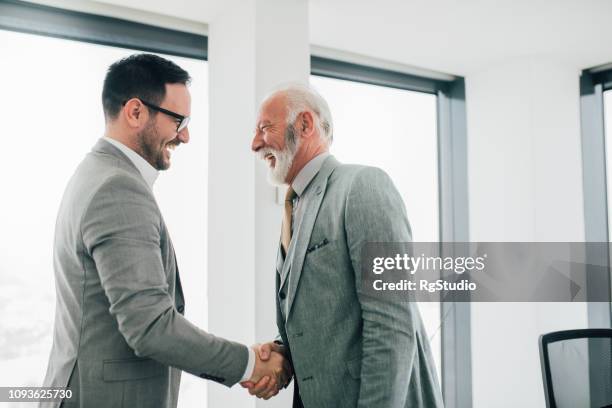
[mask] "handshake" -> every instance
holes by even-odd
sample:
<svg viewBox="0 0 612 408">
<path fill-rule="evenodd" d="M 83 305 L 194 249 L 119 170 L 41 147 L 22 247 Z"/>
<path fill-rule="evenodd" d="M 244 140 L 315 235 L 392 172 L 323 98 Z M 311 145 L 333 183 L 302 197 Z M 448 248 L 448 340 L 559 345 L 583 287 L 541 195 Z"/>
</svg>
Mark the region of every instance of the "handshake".
<svg viewBox="0 0 612 408">
<path fill-rule="evenodd" d="M 241 383 L 241 386 L 248 389 L 250 394 L 266 400 L 278 394 L 280 388 L 288 385 L 293 375 L 292 368 L 286 354 L 286 348 L 282 345 L 272 342 L 251 346 L 255 352 L 256 360 L 252 375 L 250 379 Z"/>
</svg>

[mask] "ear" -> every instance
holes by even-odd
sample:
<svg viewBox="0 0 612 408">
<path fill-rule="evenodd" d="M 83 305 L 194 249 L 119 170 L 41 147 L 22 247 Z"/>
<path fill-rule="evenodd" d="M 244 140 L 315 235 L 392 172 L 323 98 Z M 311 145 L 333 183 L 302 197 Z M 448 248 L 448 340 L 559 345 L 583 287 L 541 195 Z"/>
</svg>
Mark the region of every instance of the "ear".
<svg viewBox="0 0 612 408">
<path fill-rule="evenodd" d="M 133 128 L 137 128 L 142 127 L 144 123 L 148 120 L 149 116 L 149 112 L 146 108 L 138 98 L 132 98 L 126 102 L 122 109 L 122 113 L 128 125 Z"/>
<path fill-rule="evenodd" d="M 298 129 L 300 133 L 303 137 L 309 138 L 313 135 L 315 131 L 315 127 L 314 116 L 311 111 L 304 111 L 299 115 L 297 122 Z"/>
</svg>

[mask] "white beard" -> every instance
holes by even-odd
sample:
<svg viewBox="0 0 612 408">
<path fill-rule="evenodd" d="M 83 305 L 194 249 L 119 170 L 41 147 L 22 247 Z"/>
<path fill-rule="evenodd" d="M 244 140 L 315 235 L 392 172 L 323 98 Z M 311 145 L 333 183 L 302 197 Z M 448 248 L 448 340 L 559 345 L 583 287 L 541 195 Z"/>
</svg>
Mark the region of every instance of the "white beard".
<svg viewBox="0 0 612 408">
<path fill-rule="evenodd" d="M 259 158 L 263 160 L 267 163 L 268 162 L 265 158 L 266 155 L 271 154 L 275 157 L 275 163 L 274 167 L 268 165 L 268 171 L 267 178 L 269 183 L 273 185 L 280 186 L 286 184 L 286 177 L 292 165 L 294 157 L 294 152 L 292 152 L 289 146 L 285 146 L 285 148 L 281 151 L 269 148 L 261 149 L 258 153 Z"/>
</svg>

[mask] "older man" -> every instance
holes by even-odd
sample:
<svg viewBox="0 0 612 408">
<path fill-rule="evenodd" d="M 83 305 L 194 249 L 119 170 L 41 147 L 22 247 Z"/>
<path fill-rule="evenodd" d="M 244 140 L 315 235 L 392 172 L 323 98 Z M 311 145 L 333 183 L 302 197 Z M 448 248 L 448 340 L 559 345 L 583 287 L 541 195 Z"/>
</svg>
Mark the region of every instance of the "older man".
<svg viewBox="0 0 612 408">
<path fill-rule="evenodd" d="M 268 165 L 270 182 L 288 185 L 276 266 L 276 294 L 278 339 L 260 347 L 261 359 L 266 359 L 272 350 L 284 353 L 292 361 L 295 377 L 294 407 L 319 408 L 442 407 L 442 399 L 428 340 L 416 304 L 366 297 L 360 287 L 361 249 L 366 242 L 406 242 L 411 240 L 411 233 L 402 199 L 387 174 L 377 168 L 339 163 L 328 151 L 332 138 L 332 118 L 326 101 L 311 88 L 297 85 L 283 88 L 266 98 L 260 108 L 252 149 Z M 277 392 L 263 379 L 258 384 L 246 383 L 252 393 L 267 399 Z"/>
<path fill-rule="evenodd" d="M 152 190 L 158 171 L 169 169 L 171 162 L 171 150 L 189 141 L 188 125 L 191 107 L 188 73 L 170 61 L 151 54 L 138 54 L 117 62 L 110 67 L 105 79 L 102 98 L 107 131 L 80 164 L 67 186 L 57 218 L 54 253 L 57 302 L 53 343 L 44 385 L 71 388 L 73 397 L 64 401 L 64 407 L 176 407 L 181 370 L 229 386 L 246 379 L 258 380 L 266 375 L 283 384 L 283 357 L 278 353 L 269 361 L 261 361 L 253 349 L 212 335 L 195 326 L 184 317 L 184 300 L 174 248 Z M 59 401 L 42 404 L 57 407 Z"/>
</svg>

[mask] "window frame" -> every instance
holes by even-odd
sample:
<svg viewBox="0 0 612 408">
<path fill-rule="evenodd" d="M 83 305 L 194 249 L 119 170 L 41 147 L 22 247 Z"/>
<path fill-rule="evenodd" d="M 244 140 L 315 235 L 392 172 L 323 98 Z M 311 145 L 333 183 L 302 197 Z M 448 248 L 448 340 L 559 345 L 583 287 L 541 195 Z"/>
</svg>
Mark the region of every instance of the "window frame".
<svg viewBox="0 0 612 408">
<path fill-rule="evenodd" d="M 439 234 L 441 242 L 469 242 L 469 224 L 467 168 L 467 136 L 465 98 L 465 81 L 461 76 L 450 80 L 437 79 L 414 75 L 377 67 L 312 55 L 311 60 L 311 74 L 319 76 L 437 95 L 437 109 L 439 200 L 440 227 Z M 471 330 L 471 312 L 469 300 L 462 302 L 441 302 L 441 320 L 442 390 L 446 406 L 450 408 L 472 407 Z"/>
<path fill-rule="evenodd" d="M 111 17 L 64 9 L 16 0 L 0 0 L 0 29 L 96 44 L 183 57 L 201 60 L 208 60 L 208 40 L 207 36 L 159 27 Z"/>
<path fill-rule="evenodd" d="M 609 221 L 607 184 L 612 181 L 607 179 L 606 145 L 604 101 L 604 93 L 612 88 L 612 67 L 587 69 L 583 71 L 580 78 L 581 137 L 582 151 L 583 187 L 585 238 L 585 242 L 609 242 Z M 587 298 L 589 292 L 600 291 L 602 287 L 608 288 L 608 302 L 589 302 L 587 306 L 589 327 L 612 327 L 612 306 L 610 294 L 612 290 L 612 276 L 603 277 L 599 274 L 589 273 L 587 268 Z M 609 246 L 588 246 L 587 251 L 587 265 L 606 265 L 609 269 L 610 263 Z"/>
</svg>

